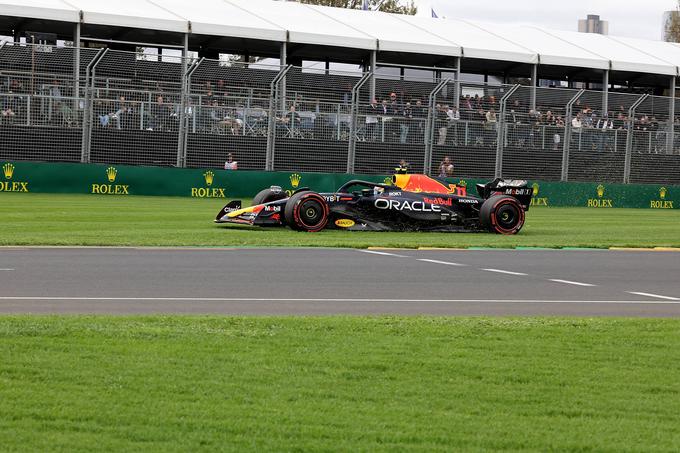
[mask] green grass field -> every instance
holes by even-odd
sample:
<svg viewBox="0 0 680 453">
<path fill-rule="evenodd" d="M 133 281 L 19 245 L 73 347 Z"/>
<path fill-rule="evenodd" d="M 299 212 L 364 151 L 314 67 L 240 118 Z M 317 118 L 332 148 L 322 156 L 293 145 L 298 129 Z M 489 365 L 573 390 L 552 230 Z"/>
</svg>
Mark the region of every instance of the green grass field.
<svg viewBox="0 0 680 453">
<path fill-rule="evenodd" d="M 2 221 L 1 245 L 123 245 L 146 246 L 298 246 L 365 247 L 372 246 L 395 247 L 602 247 L 618 246 L 623 247 L 680 246 L 680 210 L 556 208 L 534 208 L 529 211 L 524 229 L 517 235 L 511 237 L 488 234 L 396 233 L 328 231 L 313 234 L 294 232 L 288 229 L 269 229 L 216 225 L 211 221 L 226 201 L 164 197 L 115 197 L 82 195 L 0 194 L 0 217 Z"/>
<path fill-rule="evenodd" d="M 680 324 L 677 320 L 422 318 L 383 318 L 53 317 L 0 317 L 0 451 L 210 451 L 572 451 L 676 451 L 680 442 Z"/>
<path fill-rule="evenodd" d="M 680 320 L 399 317 L 332 317 L 316 318 L 190 317 L 161 315 L 145 317 L 72 316 L 0 316 L 0 451 L 318 451 L 675 451 L 680 443 Z M 289 230 L 216 226 L 212 220 L 225 201 L 154 197 L 117 197 L 72 195 L 0 194 L 1 245 L 257 246 L 436 247 L 619 247 L 680 246 L 680 214 L 676 211 L 618 209 L 542 208 L 529 210 L 527 224 L 519 235 L 508 237 L 486 234 L 321 232 L 313 235 Z"/>
</svg>

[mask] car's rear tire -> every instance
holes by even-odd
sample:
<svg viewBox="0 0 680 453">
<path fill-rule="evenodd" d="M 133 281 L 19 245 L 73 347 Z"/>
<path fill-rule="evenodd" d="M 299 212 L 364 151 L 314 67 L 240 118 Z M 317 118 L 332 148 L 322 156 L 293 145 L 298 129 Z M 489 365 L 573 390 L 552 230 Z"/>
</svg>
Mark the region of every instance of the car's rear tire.
<svg viewBox="0 0 680 453">
<path fill-rule="evenodd" d="M 264 189 L 256 194 L 252 201 L 252 205 L 257 205 L 271 202 L 280 200 L 286 198 L 287 196 L 285 192 L 281 191 L 276 192 L 271 189 Z"/>
<path fill-rule="evenodd" d="M 480 212 L 480 221 L 482 226 L 492 232 L 508 235 L 518 233 L 524 225 L 525 219 L 525 212 L 522 206 L 516 198 L 503 195 L 494 195 L 487 199 L 482 205 Z"/>
<path fill-rule="evenodd" d="M 316 192 L 308 191 L 304 191 L 293 194 L 287 202 L 285 209 L 285 217 L 286 221 L 291 228 L 299 231 L 316 232 L 322 230 L 327 225 L 329 216 L 329 209 L 328 204 L 325 199 Z"/>
</svg>

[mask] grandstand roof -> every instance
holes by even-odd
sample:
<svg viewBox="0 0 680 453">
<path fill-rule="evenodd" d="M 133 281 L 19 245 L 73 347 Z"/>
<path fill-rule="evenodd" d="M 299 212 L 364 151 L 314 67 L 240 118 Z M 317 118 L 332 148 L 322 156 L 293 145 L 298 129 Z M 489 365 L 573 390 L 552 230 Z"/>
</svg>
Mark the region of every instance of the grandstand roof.
<svg viewBox="0 0 680 453">
<path fill-rule="evenodd" d="M 513 26 L 474 22 L 458 19 L 438 19 L 306 5 L 298 3 L 266 0 L 118 0 L 109 3 L 97 0 L 0 0 L 0 32 L 20 26 L 21 19 L 35 20 L 42 27 L 49 21 L 145 30 L 147 39 L 150 32 L 181 33 L 276 43 L 285 42 L 302 45 L 325 46 L 365 51 L 374 50 L 389 52 L 498 61 L 514 64 L 529 64 L 540 63 L 546 65 L 640 73 L 668 76 L 677 75 L 680 64 L 680 46 L 669 43 L 554 30 L 525 26 Z"/>
</svg>

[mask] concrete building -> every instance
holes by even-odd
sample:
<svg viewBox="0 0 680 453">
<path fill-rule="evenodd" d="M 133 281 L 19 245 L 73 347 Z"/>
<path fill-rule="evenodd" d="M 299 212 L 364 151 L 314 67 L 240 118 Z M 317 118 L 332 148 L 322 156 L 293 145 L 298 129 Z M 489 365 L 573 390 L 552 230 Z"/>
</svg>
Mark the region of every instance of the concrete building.
<svg viewBox="0 0 680 453">
<path fill-rule="evenodd" d="M 593 33 L 605 35 L 608 35 L 608 21 L 601 20 L 599 15 L 592 15 L 588 14 L 586 19 L 582 19 L 578 21 L 578 31 L 584 33 Z"/>
</svg>

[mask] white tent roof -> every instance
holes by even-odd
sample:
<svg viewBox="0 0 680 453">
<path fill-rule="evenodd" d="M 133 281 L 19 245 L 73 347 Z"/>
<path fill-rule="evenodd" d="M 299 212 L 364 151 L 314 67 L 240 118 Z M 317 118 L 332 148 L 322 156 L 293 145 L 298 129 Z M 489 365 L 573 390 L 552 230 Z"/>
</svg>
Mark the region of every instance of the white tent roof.
<svg viewBox="0 0 680 453">
<path fill-rule="evenodd" d="M 151 29 L 184 33 L 188 32 L 188 21 L 148 0 L 122 0 L 108 1 L 86 0 L 64 0 L 64 2 L 83 12 L 83 22 L 91 24 Z"/>
<path fill-rule="evenodd" d="M 666 62 L 613 39 L 609 36 L 566 31 L 544 30 L 547 33 L 572 44 L 597 54 L 610 61 L 611 64 L 610 69 L 617 71 L 643 72 L 648 73 L 668 75 L 677 75 L 677 69 L 676 65 L 680 63 L 679 59 L 675 65 Z"/>
<path fill-rule="evenodd" d="M 525 63 L 537 63 L 538 59 L 534 52 L 515 43 L 509 39 L 487 30 L 477 25 L 463 20 L 428 18 L 400 15 L 395 16 L 404 22 L 432 32 L 432 33 L 460 46 L 464 57 L 511 61 Z M 408 39 L 408 35 L 403 38 Z"/>
<path fill-rule="evenodd" d="M 344 23 L 331 15 L 295 2 L 280 2 L 268 0 L 225 0 L 226 2 L 251 13 L 288 31 L 288 41 L 295 43 L 300 43 L 354 48 L 370 50 L 375 50 L 377 45 L 376 40 L 353 25 Z M 328 12 L 333 13 L 335 8 L 324 8 Z"/>
<path fill-rule="evenodd" d="M 674 44 L 661 41 L 656 41 L 636 39 L 610 36 L 609 38 L 636 49 L 641 52 L 645 53 L 658 59 L 663 61 L 669 65 L 677 67 L 680 66 L 680 47 Z"/>
<path fill-rule="evenodd" d="M 671 43 L 551 30 L 535 27 L 488 24 L 457 19 L 438 19 L 305 5 L 300 3 L 265 0 L 118 0 L 111 2 L 96 0 L 0 0 L 0 16 L 49 20 L 75 23 L 81 20 L 85 24 L 91 24 L 229 37 L 394 52 L 401 52 L 504 61 L 531 64 L 540 64 L 668 75 L 677 75 L 680 64 L 680 47 Z"/>
<path fill-rule="evenodd" d="M 540 64 L 576 67 L 584 67 L 596 69 L 609 69 L 609 61 L 604 57 L 595 53 L 564 40 L 558 38 L 538 28 L 526 26 L 511 26 L 494 24 L 493 29 L 504 36 L 511 36 L 514 42 L 523 47 L 528 48 L 540 56 Z"/>
<path fill-rule="evenodd" d="M 445 39 L 431 32 L 424 28 L 399 20 L 396 15 L 379 12 L 323 7 L 307 5 L 307 7 L 315 10 L 323 14 L 332 14 L 333 18 L 358 28 L 378 41 L 378 47 L 380 51 L 422 53 L 424 48 L 429 53 L 447 56 L 460 56 L 461 52 L 460 46 Z"/>
<path fill-rule="evenodd" d="M 36 19 L 46 19 L 77 23 L 80 19 L 78 10 L 60 0 L 12 0 L 0 3 L 0 15 L 22 17 Z"/>
<path fill-rule="evenodd" d="M 222 0 L 202 0 L 189 2 L 185 0 L 162 0 L 163 7 L 190 22 L 192 33 L 207 35 L 228 36 L 233 36 L 241 38 L 277 41 L 285 41 L 287 36 L 286 29 L 261 18 L 256 15 Z"/>
</svg>

